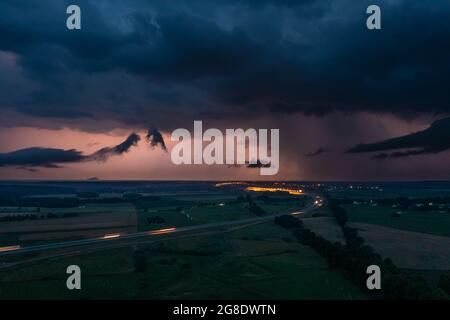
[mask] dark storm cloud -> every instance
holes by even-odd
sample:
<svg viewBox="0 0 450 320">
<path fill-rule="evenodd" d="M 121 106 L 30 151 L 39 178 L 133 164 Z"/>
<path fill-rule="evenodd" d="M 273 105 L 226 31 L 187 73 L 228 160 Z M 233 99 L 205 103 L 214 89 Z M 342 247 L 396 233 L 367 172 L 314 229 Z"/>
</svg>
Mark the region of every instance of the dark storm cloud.
<svg viewBox="0 0 450 320">
<path fill-rule="evenodd" d="M 374 156 L 375 159 L 380 159 L 404 157 L 426 154 L 436 154 L 450 149 L 450 118 L 445 118 L 434 122 L 429 128 L 422 131 L 403 136 L 390 139 L 374 143 L 366 144 L 360 144 L 347 151 L 347 153 L 358 153 L 377 152 L 391 150 L 404 149 L 401 151 L 397 151 L 390 153 L 382 153 Z"/>
<path fill-rule="evenodd" d="M 257 163 L 247 163 L 246 167 L 249 168 L 269 168 L 271 166 L 270 162 L 266 162 L 260 161 L 259 159 L 255 162 Z"/>
<path fill-rule="evenodd" d="M 245 168 L 253 169 L 262 168 L 267 168 L 271 167 L 271 166 L 270 162 L 262 161 L 258 159 L 255 163 L 251 163 L 248 161 L 245 162 Z M 233 164 L 227 164 L 227 167 L 230 168 L 241 168 L 243 165 L 235 163 Z"/>
<path fill-rule="evenodd" d="M 128 152 L 131 148 L 132 147 L 137 145 L 140 140 L 140 136 L 135 133 L 130 134 L 125 141 L 118 145 L 113 147 L 106 147 L 99 150 L 90 156 L 87 157 L 87 159 L 93 159 L 98 160 L 105 161 L 110 157 L 116 155 L 121 155 Z"/>
<path fill-rule="evenodd" d="M 150 128 L 149 128 L 147 133 L 146 138 L 152 148 L 159 146 L 160 146 L 162 150 L 166 152 L 168 151 L 162 135 L 156 128 L 152 127 Z"/>
<path fill-rule="evenodd" d="M 165 130 L 180 121 L 191 121 L 196 115 L 222 113 L 225 120 L 243 112 L 257 116 L 274 113 L 281 116 L 298 112 L 320 116 L 333 111 L 353 112 L 362 111 L 394 113 L 402 117 L 428 113 L 448 114 L 450 110 L 450 97 L 447 92 L 450 79 L 450 1 L 436 0 L 432 3 L 405 0 L 393 1 L 381 0 L 376 3 L 382 8 L 382 31 L 368 31 L 365 26 L 366 9 L 373 1 L 286 0 L 180 1 L 125 1 L 77 0 L 82 10 L 82 31 L 68 31 L 65 26 L 65 11 L 68 1 L 43 0 L 38 2 L 20 1 L 1 2 L 0 50 L 17 56 L 15 72 L 0 75 L 0 82 L 10 82 L 13 78 L 21 79 L 20 90 L 0 90 L 1 108 L 9 108 L 22 113 L 43 118 L 57 117 L 63 126 L 65 121 L 86 118 L 117 122 L 124 126 L 144 128 L 149 118 Z"/>
<path fill-rule="evenodd" d="M 121 155 L 129 151 L 131 147 L 135 146 L 139 142 L 140 138 L 137 134 L 133 133 L 123 142 L 113 147 L 105 147 L 89 155 L 85 155 L 80 151 L 73 149 L 68 150 L 51 148 L 34 147 L 22 149 L 7 153 L 0 153 L 0 167 L 13 166 L 23 168 L 41 167 L 52 168 L 59 168 L 62 164 L 92 161 L 105 161 L 112 156 Z"/>
<path fill-rule="evenodd" d="M 73 149 L 69 150 L 35 147 L 28 148 L 19 150 L 8 153 L 0 153 L 0 166 L 40 167 L 47 167 L 59 164 L 78 162 L 85 160 L 85 158 L 80 151 Z"/>
</svg>

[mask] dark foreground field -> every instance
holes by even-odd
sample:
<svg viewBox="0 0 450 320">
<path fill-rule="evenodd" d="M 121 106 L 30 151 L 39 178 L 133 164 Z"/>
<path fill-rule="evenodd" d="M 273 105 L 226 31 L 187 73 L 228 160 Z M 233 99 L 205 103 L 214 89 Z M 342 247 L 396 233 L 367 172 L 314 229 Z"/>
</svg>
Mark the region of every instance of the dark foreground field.
<svg viewBox="0 0 450 320">
<path fill-rule="evenodd" d="M 166 241 L 162 243 L 118 249 L 36 263 L 0 272 L 0 298 L 6 299 L 232 299 L 361 299 L 365 297 L 358 289 L 336 272 L 330 269 L 325 260 L 310 248 L 294 242 L 289 232 L 271 223 L 236 230 L 231 233 Z M 76 264 L 81 267 L 83 274 L 82 291 L 68 291 L 65 285 L 66 276 L 65 269 L 70 264 Z M 142 257 L 137 259 L 136 252 L 142 253 Z"/>
<path fill-rule="evenodd" d="M 434 199 L 428 196 L 434 192 L 428 188 L 423 191 L 429 198 L 420 198 L 420 188 L 416 186 L 409 191 L 404 188 L 338 186 L 312 185 L 306 194 L 290 194 L 286 192 L 248 192 L 243 184 L 219 186 L 211 183 L 128 185 L 108 185 L 90 184 L 74 185 L 56 185 L 42 189 L 35 185 L 15 186 L 8 189 L 11 195 L 3 200 L 0 210 L 0 249 L 18 245 L 27 246 L 81 239 L 193 226 L 295 212 L 309 206 L 322 194 L 341 204 L 346 214 L 346 224 L 344 229 L 328 205 L 299 216 L 305 229 L 332 243 L 348 244 L 345 228 L 355 228 L 364 245 L 368 245 L 384 258 L 389 258 L 403 272 L 424 278 L 430 285 L 438 287 L 442 282 L 442 277 L 450 268 L 450 215 L 447 201 L 448 191 L 445 187 L 436 190 Z M 0 256 L 0 299 L 369 299 L 369 295 L 342 271 L 331 267 L 325 256 L 309 245 L 301 244 L 291 231 L 280 226 L 271 219 L 262 223 L 209 231 L 200 235 L 177 236 L 150 241 L 128 242 L 122 246 L 62 249 L 23 256 Z M 66 268 L 70 265 L 79 265 L 82 271 L 82 290 L 68 290 L 66 286 Z M 296 190 L 304 185 L 296 184 L 290 187 Z"/>
</svg>

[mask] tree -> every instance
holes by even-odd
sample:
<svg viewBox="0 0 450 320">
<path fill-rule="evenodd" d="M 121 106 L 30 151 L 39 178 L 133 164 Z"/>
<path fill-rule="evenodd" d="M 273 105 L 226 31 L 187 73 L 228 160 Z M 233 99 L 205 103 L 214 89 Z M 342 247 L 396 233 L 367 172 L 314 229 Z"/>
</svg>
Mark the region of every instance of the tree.
<svg viewBox="0 0 450 320">
<path fill-rule="evenodd" d="M 441 275 L 439 280 L 438 287 L 448 294 L 450 295 L 450 271 L 448 271 Z"/>
</svg>

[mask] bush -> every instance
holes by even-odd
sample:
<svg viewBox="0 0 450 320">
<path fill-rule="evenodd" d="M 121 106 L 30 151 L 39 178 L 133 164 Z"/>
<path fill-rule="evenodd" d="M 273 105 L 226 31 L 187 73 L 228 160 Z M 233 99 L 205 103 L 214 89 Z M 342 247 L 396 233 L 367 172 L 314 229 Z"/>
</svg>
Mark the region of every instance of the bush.
<svg viewBox="0 0 450 320">
<path fill-rule="evenodd" d="M 274 220 L 275 223 L 287 229 L 291 229 L 302 228 L 303 226 L 303 222 L 300 220 L 290 215 L 282 215 L 284 216 L 276 217 Z"/>
<path fill-rule="evenodd" d="M 450 295 L 450 271 L 447 271 L 447 272 L 441 275 L 439 280 L 438 287 L 448 294 Z"/>
<path fill-rule="evenodd" d="M 340 226 L 343 227 L 345 226 L 348 220 L 347 214 L 346 210 L 342 208 L 340 204 L 335 200 L 331 200 L 333 199 L 329 200 L 329 207 L 337 221 Z"/>
</svg>

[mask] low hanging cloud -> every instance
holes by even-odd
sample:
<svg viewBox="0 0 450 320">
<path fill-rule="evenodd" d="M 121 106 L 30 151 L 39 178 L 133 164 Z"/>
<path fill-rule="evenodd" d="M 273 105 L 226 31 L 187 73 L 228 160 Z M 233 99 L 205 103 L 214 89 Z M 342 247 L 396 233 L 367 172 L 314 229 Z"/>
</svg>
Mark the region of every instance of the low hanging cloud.
<svg viewBox="0 0 450 320">
<path fill-rule="evenodd" d="M 269 162 L 262 161 L 258 159 L 256 162 L 257 163 L 249 163 L 248 161 L 246 167 L 249 168 L 269 168 L 271 165 L 271 163 Z"/>
<path fill-rule="evenodd" d="M 152 148 L 154 148 L 160 146 L 163 151 L 168 152 L 167 148 L 162 135 L 155 127 L 150 127 L 147 132 L 146 138 Z"/>
<path fill-rule="evenodd" d="M 257 158 L 256 162 L 245 161 L 245 168 L 254 169 L 263 168 L 267 168 L 271 167 L 271 165 L 270 161 L 262 161 L 258 159 Z M 227 164 L 227 167 L 230 168 L 240 168 L 244 166 L 241 164 L 235 163 L 233 164 Z"/>
<path fill-rule="evenodd" d="M 59 168 L 63 164 L 84 162 L 91 161 L 105 161 L 112 156 L 121 155 L 127 152 L 140 141 L 140 137 L 135 133 L 131 133 L 124 142 L 115 146 L 103 148 L 89 155 L 84 155 L 81 151 L 74 149 L 63 149 L 36 147 L 33 147 L 22 149 L 7 153 L 0 153 L 0 167 L 6 167 L 11 166 L 30 170 L 28 169 L 36 167 L 49 168 Z"/>
<path fill-rule="evenodd" d="M 130 150 L 130 148 L 137 145 L 140 140 L 140 136 L 135 133 L 132 133 L 132 134 L 128 136 L 126 140 L 120 144 L 113 147 L 106 147 L 101 149 L 97 151 L 88 158 L 90 158 L 96 160 L 105 161 L 110 157 L 114 155 L 120 155 L 126 153 Z"/>
<path fill-rule="evenodd" d="M 10 166 L 29 167 L 57 167 L 61 164 L 68 163 L 81 162 L 87 158 L 80 151 L 73 149 L 68 150 L 60 149 L 36 147 L 31 147 L 7 153 L 0 153 L 0 167 Z"/>
<path fill-rule="evenodd" d="M 436 154 L 450 149 L 450 118 L 445 118 L 434 122 L 434 123 L 427 129 L 411 134 L 389 139 L 374 143 L 366 144 L 360 144 L 346 151 L 346 153 L 364 153 L 385 151 L 396 150 L 400 150 L 393 152 L 383 152 L 372 157 L 376 159 L 397 158 L 413 156 L 425 154 Z"/>
<path fill-rule="evenodd" d="M 327 153 L 328 151 L 328 150 L 322 147 L 319 147 L 316 151 L 312 152 L 306 154 L 307 157 L 314 157 L 324 153 Z"/>
</svg>

